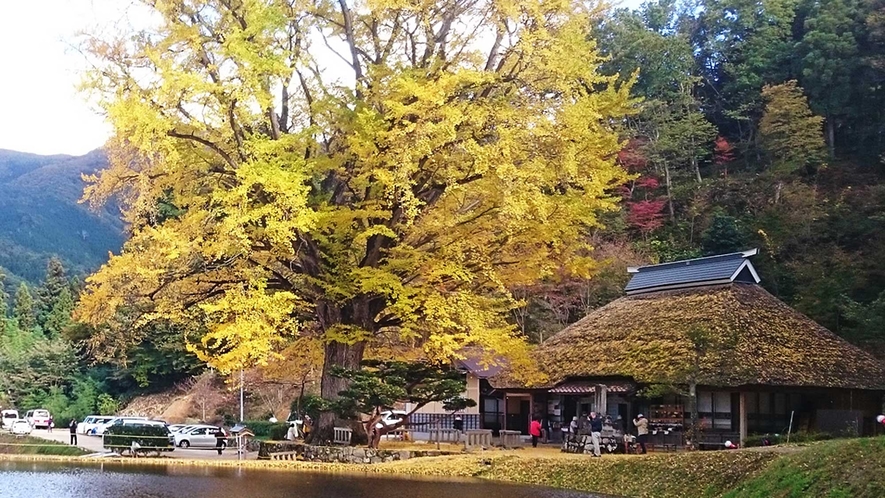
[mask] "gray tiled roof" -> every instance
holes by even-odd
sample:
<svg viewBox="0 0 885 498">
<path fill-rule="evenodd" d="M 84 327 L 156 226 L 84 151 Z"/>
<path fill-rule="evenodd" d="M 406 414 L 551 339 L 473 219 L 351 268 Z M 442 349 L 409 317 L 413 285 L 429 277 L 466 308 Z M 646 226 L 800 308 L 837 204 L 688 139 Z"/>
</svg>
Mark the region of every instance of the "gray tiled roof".
<svg viewBox="0 0 885 498">
<path fill-rule="evenodd" d="M 492 364 L 484 363 L 482 357 L 478 355 L 474 356 L 470 356 L 456 362 L 457 367 L 462 370 L 465 370 L 474 375 L 480 378 L 488 378 L 493 377 L 501 373 L 504 369 L 503 364 Z M 499 363 L 503 363 L 502 359 L 497 359 Z"/>
<path fill-rule="evenodd" d="M 648 292 L 664 288 L 683 287 L 733 281 L 739 268 L 746 262 L 748 257 L 754 255 L 756 250 L 748 251 L 673 262 L 636 268 L 630 271 L 634 275 L 624 290 L 628 293 Z"/>
</svg>

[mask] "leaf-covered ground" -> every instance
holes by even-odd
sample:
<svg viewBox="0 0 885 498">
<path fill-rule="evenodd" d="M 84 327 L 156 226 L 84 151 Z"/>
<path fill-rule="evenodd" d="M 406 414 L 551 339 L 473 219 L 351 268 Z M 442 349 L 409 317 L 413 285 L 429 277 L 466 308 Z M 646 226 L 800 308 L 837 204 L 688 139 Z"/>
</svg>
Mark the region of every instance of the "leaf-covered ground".
<svg viewBox="0 0 885 498">
<path fill-rule="evenodd" d="M 572 489 L 621 496 L 659 498 L 698 497 L 755 498 L 845 497 L 876 498 L 885 496 L 885 437 L 828 441 L 801 446 L 762 448 L 732 451 L 656 454 L 645 456 L 606 456 L 600 459 L 556 453 L 550 450 L 495 452 L 478 455 L 416 459 L 373 466 L 370 471 L 406 473 L 439 476 L 473 476 L 491 479 Z"/>
</svg>

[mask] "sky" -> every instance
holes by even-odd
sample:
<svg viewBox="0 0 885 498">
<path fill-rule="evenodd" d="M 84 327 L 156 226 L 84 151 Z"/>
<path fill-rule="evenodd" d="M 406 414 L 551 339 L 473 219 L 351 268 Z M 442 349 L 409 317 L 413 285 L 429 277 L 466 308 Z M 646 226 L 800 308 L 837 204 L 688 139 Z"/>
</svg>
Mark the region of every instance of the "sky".
<svg viewBox="0 0 885 498">
<path fill-rule="evenodd" d="M 81 72 L 85 66 L 85 59 L 77 50 L 77 34 L 82 31 L 133 24 L 139 21 L 128 0 L 0 0 L 0 148 L 42 154 L 63 154 L 80 155 L 102 146 L 110 134 L 110 128 L 96 111 L 77 90 Z"/>
<path fill-rule="evenodd" d="M 80 155 L 102 146 L 112 132 L 102 117 L 77 89 L 86 61 L 77 49 L 77 36 L 79 32 L 109 29 L 124 29 L 128 26 L 143 26 L 148 22 L 143 11 L 133 5 L 132 0 L 0 0 L 0 148 L 40 154 L 61 154 Z M 639 0 L 627 0 L 621 4 L 638 4 Z"/>
</svg>

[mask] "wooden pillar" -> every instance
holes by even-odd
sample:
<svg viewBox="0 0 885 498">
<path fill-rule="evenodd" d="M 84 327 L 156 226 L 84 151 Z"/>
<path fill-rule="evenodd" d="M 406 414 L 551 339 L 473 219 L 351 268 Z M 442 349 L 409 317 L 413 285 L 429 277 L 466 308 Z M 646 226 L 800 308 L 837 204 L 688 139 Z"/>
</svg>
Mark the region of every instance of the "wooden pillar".
<svg viewBox="0 0 885 498">
<path fill-rule="evenodd" d="M 607 413 L 607 386 L 601 384 L 597 386 L 597 412 L 601 418 L 604 418 Z"/>
<path fill-rule="evenodd" d="M 504 431 L 509 429 L 508 425 L 507 427 L 509 410 L 508 397 L 505 391 L 503 401 L 504 405 L 503 410 L 503 419 L 501 427 Z"/>
<path fill-rule="evenodd" d="M 739 397 L 739 420 L 740 445 L 743 449 L 747 436 L 748 431 L 747 424 L 747 413 L 746 392 L 740 392 Z"/>
</svg>

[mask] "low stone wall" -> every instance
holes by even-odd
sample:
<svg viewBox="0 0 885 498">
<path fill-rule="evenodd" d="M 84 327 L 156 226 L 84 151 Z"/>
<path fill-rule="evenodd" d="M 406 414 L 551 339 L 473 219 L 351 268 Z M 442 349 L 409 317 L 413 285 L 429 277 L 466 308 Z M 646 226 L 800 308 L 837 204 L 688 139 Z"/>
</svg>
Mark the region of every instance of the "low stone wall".
<svg viewBox="0 0 885 498">
<path fill-rule="evenodd" d="M 333 463 L 350 463 L 369 464 L 423 457 L 449 455 L 457 453 L 437 450 L 378 450 L 362 447 L 340 446 L 312 446 L 299 442 L 277 441 L 261 441 L 258 458 L 262 460 L 298 460 Z"/>
</svg>

